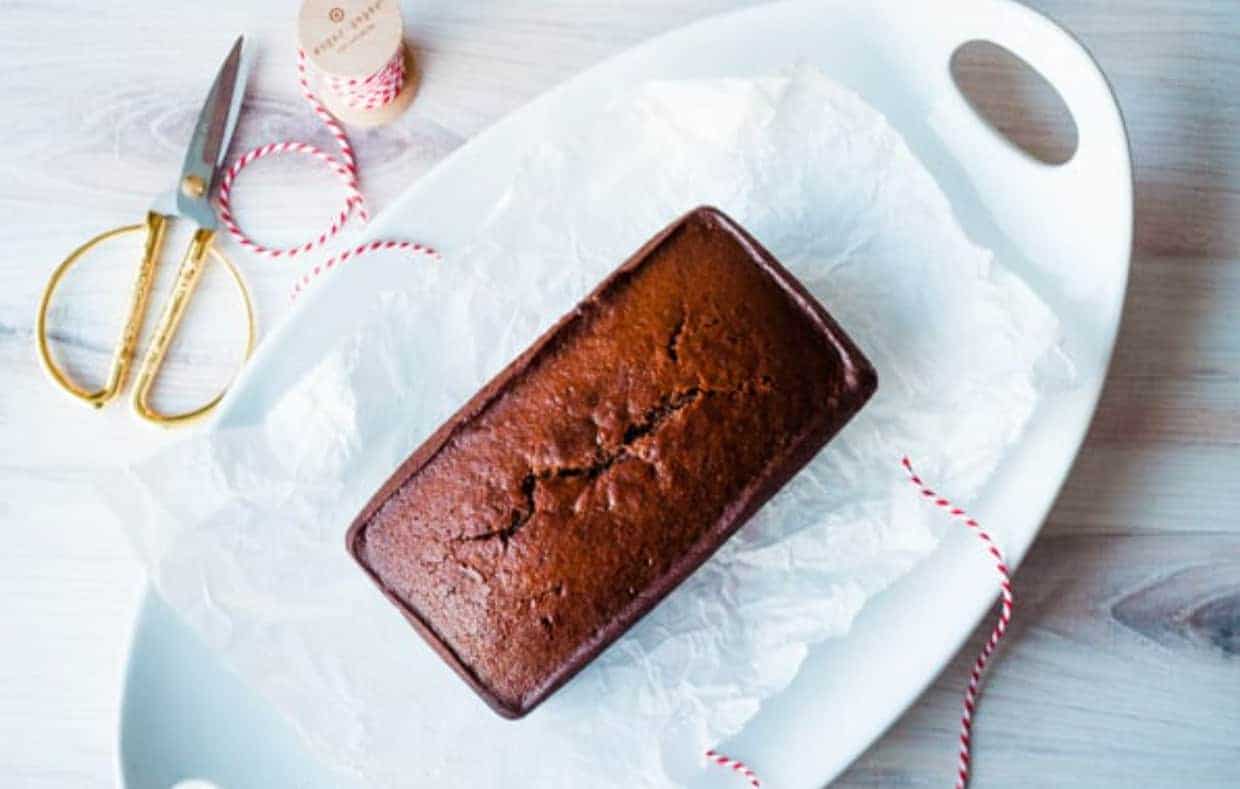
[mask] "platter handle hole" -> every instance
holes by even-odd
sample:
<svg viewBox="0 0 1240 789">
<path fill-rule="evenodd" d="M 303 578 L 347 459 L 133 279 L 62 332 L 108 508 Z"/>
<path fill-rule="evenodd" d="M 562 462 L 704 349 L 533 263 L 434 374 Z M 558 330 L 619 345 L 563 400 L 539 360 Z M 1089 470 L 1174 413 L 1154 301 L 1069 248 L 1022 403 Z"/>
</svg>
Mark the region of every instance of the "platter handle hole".
<svg viewBox="0 0 1240 789">
<path fill-rule="evenodd" d="M 1061 165 L 1071 160 L 1078 148 L 1078 130 L 1071 113 L 1057 90 L 1037 71 L 1025 61 L 1006 48 L 989 41 L 979 39 L 963 43 L 951 54 L 950 73 L 955 84 L 975 112 L 993 131 L 1030 157 L 1047 165 Z"/>
</svg>

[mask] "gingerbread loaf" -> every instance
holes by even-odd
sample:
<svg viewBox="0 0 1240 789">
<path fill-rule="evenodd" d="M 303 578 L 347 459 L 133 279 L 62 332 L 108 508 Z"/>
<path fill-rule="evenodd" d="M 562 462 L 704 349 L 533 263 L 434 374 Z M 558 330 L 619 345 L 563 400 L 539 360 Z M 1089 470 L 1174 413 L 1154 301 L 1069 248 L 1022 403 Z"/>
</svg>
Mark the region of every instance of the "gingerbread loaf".
<svg viewBox="0 0 1240 789">
<path fill-rule="evenodd" d="M 693 210 L 655 236 L 469 401 L 404 462 L 364 508 L 347 533 L 347 547 L 367 573 L 430 645 L 501 715 L 519 718 L 540 703 L 628 629 L 704 561 L 840 430 L 876 390 L 877 376 L 866 358 L 811 295 L 743 229 L 715 208 Z"/>
</svg>

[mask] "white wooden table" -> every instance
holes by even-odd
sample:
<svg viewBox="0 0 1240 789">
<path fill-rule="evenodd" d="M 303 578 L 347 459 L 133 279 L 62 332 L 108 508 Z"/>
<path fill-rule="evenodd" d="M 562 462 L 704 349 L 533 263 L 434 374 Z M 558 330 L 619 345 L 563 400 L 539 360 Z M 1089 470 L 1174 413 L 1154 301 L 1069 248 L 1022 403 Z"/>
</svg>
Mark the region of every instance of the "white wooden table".
<svg viewBox="0 0 1240 789">
<path fill-rule="evenodd" d="M 1240 755 L 1240 6 L 1230 0 L 1036 0 L 1090 45 L 1116 86 L 1131 132 L 1136 168 L 1137 227 L 1130 297 L 1111 378 L 1086 446 L 1047 527 L 1018 575 L 1019 623 L 992 676 L 978 724 L 977 786 L 1235 786 Z M 30 4 L 0 1 L 0 208 L 0 601 L 0 784 L 19 788 L 110 785 L 120 672 L 141 574 L 94 488 L 103 469 L 152 450 L 170 437 L 135 425 L 123 405 L 95 414 L 52 391 L 35 362 L 32 332 L 35 303 L 50 268 L 73 244 L 108 226 L 137 220 L 152 194 L 170 185 L 208 80 L 235 33 L 245 31 L 261 50 L 237 146 L 283 137 L 326 140 L 293 89 L 291 35 L 296 3 L 161 3 L 133 0 L 89 7 L 64 0 Z M 745 3 L 736 0 L 516 1 L 422 0 L 406 12 L 426 75 L 413 111 L 396 127 L 355 136 L 369 198 L 377 209 L 451 150 L 513 108 L 592 63 L 664 29 Z M 945 785 L 949 780 L 960 686 L 982 630 L 912 710 L 841 778 L 840 785 Z M 239 212 L 273 240 L 291 241 L 332 210 L 335 185 L 297 159 L 259 164 L 241 192 Z M 118 324 L 128 260 L 117 258 L 74 287 L 75 307 L 57 310 L 55 331 L 77 369 L 102 371 Z M 227 378 L 239 335 L 222 281 L 191 321 L 189 338 L 174 349 L 174 381 L 161 398 L 188 403 Z M 267 327 L 279 322 L 294 269 L 238 254 Z"/>
</svg>

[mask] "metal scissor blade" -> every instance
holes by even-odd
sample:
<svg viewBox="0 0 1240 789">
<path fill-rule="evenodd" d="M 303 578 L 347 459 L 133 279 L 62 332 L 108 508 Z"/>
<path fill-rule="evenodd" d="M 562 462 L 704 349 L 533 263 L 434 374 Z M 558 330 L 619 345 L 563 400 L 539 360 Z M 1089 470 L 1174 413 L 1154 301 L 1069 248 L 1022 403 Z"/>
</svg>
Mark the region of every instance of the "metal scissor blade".
<svg viewBox="0 0 1240 789">
<path fill-rule="evenodd" d="M 242 61 L 243 36 L 239 36 L 219 70 L 196 123 L 176 191 L 177 213 L 196 222 L 201 227 L 212 229 L 216 226 L 216 218 L 210 204 L 210 196 L 237 121 L 244 92 L 245 76 Z"/>
</svg>

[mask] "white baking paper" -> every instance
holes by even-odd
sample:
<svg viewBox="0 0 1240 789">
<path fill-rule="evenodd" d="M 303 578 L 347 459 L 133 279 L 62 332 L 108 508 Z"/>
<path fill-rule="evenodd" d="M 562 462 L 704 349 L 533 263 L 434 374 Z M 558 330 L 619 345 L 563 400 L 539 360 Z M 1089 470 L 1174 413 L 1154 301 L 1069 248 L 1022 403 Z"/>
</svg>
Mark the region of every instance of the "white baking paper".
<svg viewBox="0 0 1240 789">
<path fill-rule="evenodd" d="M 1039 397 L 1038 363 L 1057 342 L 1057 321 L 1031 290 L 963 234 L 943 194 L 883 116 L 811 68 L 797 68 L 773 77 L 640 84 L 585 129 L 541 141 L 467 248 L 451 251 L 445 264 L 375 295 L 373 309 L 359 313 L 355 329 L 325 350 L 320 363 L 251 428 L 216 429 L 130 469 L 126 491 L 114 499 L 158 590 L 221 656 L 286 715 L 321 761 L 372 786 L 678 786 L 703 768 L 702 751 L 740 731 L 767 699 L 789 684 L 813 643 L 845 635 L 862 606 L 934 548 L 942 527 L 915 499 L 896 463 L 907 452 L 928 476 L 965 499 L 979 488 L 1028 420 Z M 394 467 L 452 411 L 640 244 L 676 216 L 699 204 L 714 204 L 741 222 L 799 277 L 865 350 L 879 371 L 880 391 L 863 413 L 707 564 L 566 688 L 518 723 L 497 718 L 434 656 L 345 554 L 342 533 L 364 501 Z"/>
</svg>

